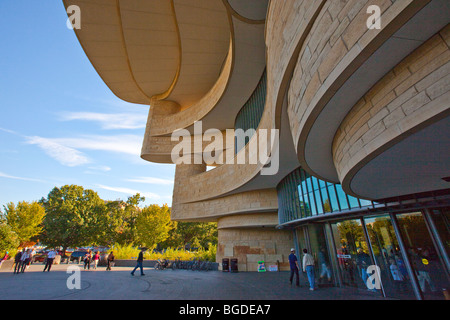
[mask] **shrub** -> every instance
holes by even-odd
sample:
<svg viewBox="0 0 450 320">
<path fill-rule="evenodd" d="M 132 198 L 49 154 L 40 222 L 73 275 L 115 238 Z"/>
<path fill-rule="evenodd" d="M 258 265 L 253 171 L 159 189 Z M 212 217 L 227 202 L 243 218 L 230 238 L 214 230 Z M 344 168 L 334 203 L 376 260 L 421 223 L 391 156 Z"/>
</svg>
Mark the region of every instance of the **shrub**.
<svg viewBox="0 0 450 320">
<path fill-rule="evenodd" d="M 144 259 L 153 260 L 163 259 L 172 260 L 180 259 L 185 261 L 194 259 L 195 258 L 208 261 L 215 262 L 216 258 L 217 245 L 211 245 L 207 250 L 201 248 L 197 251 L 187 251 L 183 249 L 168 248 L 161 253 L 157 252 L 147 251 L 144 255 Z M 140 251 L 139 248 L 132 245 L 123 245 L 115 244 L 111 250 L 114 251 L 114 255 L 116 259 L 136 259 L 138 256 Z"/>
</svg>

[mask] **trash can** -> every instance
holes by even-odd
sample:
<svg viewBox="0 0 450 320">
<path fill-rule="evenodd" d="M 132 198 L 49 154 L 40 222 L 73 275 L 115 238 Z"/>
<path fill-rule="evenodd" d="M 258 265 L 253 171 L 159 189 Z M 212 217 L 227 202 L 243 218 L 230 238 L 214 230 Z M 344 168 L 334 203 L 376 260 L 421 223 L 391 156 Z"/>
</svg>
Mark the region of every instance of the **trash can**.
<svg viewBox="0 0 450 320">
<path fill-rule="evenodd" d="M 227 258 L 223 258 L 222 261 L 222 271 L 225 272 L 229 272 L 229 259 Z"/>
<path fill-rule="evenodd" d="M 238 272 L 238 259 L 234 259 L 236 258 L 230 260 L 230 271 L 233 272 Z"/>
</svg>

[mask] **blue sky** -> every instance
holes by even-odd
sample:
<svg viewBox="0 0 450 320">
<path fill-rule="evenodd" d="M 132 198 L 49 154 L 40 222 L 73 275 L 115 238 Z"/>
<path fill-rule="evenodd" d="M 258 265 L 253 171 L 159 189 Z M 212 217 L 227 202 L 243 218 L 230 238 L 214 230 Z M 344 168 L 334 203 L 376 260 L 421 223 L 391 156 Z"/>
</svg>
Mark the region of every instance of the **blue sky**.
<svg viewBox="0 0 450 320">
<path fill-rule="evenodd" d="M 0 0 L 0 109 L 1 113 L 0 128 L 0 209 L 8 202 L 33 201 L 47 196 L 53 187 L 69 184 L 76 184 L 95 191 L 105 200 L 126 199 L 137 192 L 146 197 L 145 205 L 171 203 L 175 166 L 151 163 L 141 159 L 140 154 L 149 106 L 126 103 L 116 97 L 103 82 L 88 60 L 73 31 L 66 27 L 67 15 L 61 0 Z"/>
</svg>

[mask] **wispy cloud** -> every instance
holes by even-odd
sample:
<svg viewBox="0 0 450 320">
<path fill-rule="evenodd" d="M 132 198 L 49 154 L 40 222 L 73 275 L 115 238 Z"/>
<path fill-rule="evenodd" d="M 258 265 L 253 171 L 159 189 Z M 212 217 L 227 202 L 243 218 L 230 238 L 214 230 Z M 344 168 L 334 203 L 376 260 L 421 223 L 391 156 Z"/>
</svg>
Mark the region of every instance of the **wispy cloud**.
<svg viewBox="0 0 450 320">
<path fill-rule="evenodd" d="M 112 130 L 113 129 L 140 129 L 145 127 L 147 119 L 145 114 L 131 113 L 114 113 L 114 114 L 86 112 L 65 112 L 60 115 L 62 121 L 71 121 L 75 120 L 88 121 L 98 122 L 102 129 Z"/>
<path fill-rule="evenodd" d="M 112 170 L 110 167 L 106 166 L 98 165 L 100 166 L 91 166 L 87 168 L 89 169 L 83 172 L 86 174 L 93 174 L 97 175 L 99 174 L 103 175 L 107 172 L 111 171 Z"/>
<path fill-rule="evenodd" d="M 58 139 L 49 139 L 36 136 L 26 138 L 28 144 L 36 145 L 42 149 L 45 153 L 56 160 L 62 164 L 66 166 L 72 167 L 81 165 L 89 163 L 90 161 L 83 153 L 73 148 L 67 146 L 62 143 L 58 142 Z"/>
<path fill-rule="evenodd" d="M 107 166 L 95 166 L 87 168 L 95 171 L 99 171 L 106 172 L 111 171 L 111 168 Z"/>
<path fill-rule="evenodd" d="M 115 187 L 99 184 L 95 186 L 97 187 L 106 190 L 121 193 L 126 194 L 130 196 L 137 194 L 135 193 L 140 193 L 140 195 L 146 197 L 147 199 L 145 200 L 157 200 L 161 199 L 161 196 L 154 193 L 148 192 L 144 192 L 137 190 L 129 188 L 121 187 Z"/>
<path fill-rule="evenodd" d="M 133 182 L 149 184 L 167 185 L 171 185 L 174 183 L 173 180 L 157 178 L 153 177 L 139 177 L 141 178 L 127 179 L 126 180 L 126 181 Z"/>
<path fill-rule="evenodd" d="M 18 135 L 19 135 L 18 133 L 12 130 L 0 127 L 0 131 L 3 131 L 11 134 Z"/>
<path fill-rule="evenodd" d="M 106 136 L 92 135 L 73 138 L 45 138 L 37 136 L 29 137 L 25 137 L 27 143 L 39 146 L 45 153 L 62 164 L 70 167 L 82 165 L 90 163 L 92 161 L 78 149 L 85 150 L 104 151 L 127 154 L 139 157 L 142 143 L 142 137 L 135 135 L 126 135 Z M 99 170 L 108 171 L 105 166 Z"/>
<path fill-rule="evenodd" d="M 11 179 L 18 180 L 28 181 L 37 182 L 45 182 L 44 180 L 29 178 L 23 177 L 19 177 L 6 174 L 2 172 L 0 172 L 0 177 Z"/>
<path fill-rule="evenodd" d="M 140 155 L 142 144 L 142 137 L 137 135 L 120 135 L 110 136 L 92 135 L 88 135 L 90 136 L 85 136 L 73 138 L 56 138 L 52 140 L 59 144 L 67 146 L 71 148 L 80 149 L 94 150 L 105 151 L 135 155 Z"/>
</svg>

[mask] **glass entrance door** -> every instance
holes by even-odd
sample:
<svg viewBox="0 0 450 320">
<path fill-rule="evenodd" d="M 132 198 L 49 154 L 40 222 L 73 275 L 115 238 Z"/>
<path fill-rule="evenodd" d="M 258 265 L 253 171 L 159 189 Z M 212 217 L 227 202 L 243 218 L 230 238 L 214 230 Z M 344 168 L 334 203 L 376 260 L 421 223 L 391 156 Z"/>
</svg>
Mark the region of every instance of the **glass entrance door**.
<svg viewBox="0 0 450 320">
<path fill-rule="evenodd" d="M 434 242 L 428 230 L 424 217 L 421 212 L 400 214 L 396 216 L 403 241 L 404 241 L 408 256 L 410 262 L 418 282 L 422 294 L 425 299 L 445 299 L 448 294 L 450 286 L 446 267 L 442 259 L 439 258 L 439 254 Z"/>
<path fill-rule="evenodd" d="M 336 249 L 336 257 L 338 262 L 339 270 L 341 274 L 341 280 L 343 285 L 374 292 L 378 291 L 377 290 L 366 285 L 369 276 L 367 272 L 367 268 L 374 264 L 370 255 L 370 250 L 369 245 L 365 236 L 363 227 L 360 219 L 352 219 L 331 224 L 333 233 L 334 241 Z"/>
<path fill-rule="evenodd" d="M 333 286 L 333 282 L 334 280 L 327 242 L 327 238 L 325 234 L 324 225 L 322 224 L 313 224 L 308 226 L 308 231 L 310 247 L 310 251 L 314 258 L 315 262 L 315 273 L 317 281 L 317 285 L 320 287 L 329 286 Z"/>
<path fill-rule="evenodd" d="M 376 217 L 364 218 L 365 225 L 368 233 L 376 265 L 380 268 L 380 275 L 385 295 L 388 297 L 403 299 L 415 299 L 415 296 L 406 267 L 391 220 L 389 214 Z"/>
</svg>

